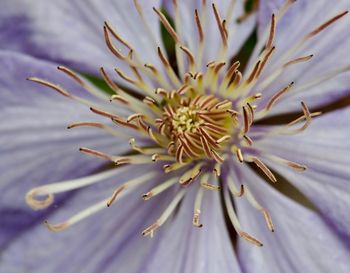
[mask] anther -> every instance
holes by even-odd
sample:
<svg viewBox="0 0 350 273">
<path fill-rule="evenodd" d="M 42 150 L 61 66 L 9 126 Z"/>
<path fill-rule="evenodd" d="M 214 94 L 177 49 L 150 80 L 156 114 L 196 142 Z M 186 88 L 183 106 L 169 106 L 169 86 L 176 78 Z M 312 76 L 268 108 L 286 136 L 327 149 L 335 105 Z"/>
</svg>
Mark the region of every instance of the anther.
<svg viewBox="0 0 350 273">
<path fill-rule="evenodd" d="M 253 157 L 252 160 L 253 164 L 254 162 L 256 166 L 260 168 L 263 172 L 273 183 L 277 182 L 277 180 L 274 175 L 271 171 L 261 160 L 256 157 Z"/>
</svg>

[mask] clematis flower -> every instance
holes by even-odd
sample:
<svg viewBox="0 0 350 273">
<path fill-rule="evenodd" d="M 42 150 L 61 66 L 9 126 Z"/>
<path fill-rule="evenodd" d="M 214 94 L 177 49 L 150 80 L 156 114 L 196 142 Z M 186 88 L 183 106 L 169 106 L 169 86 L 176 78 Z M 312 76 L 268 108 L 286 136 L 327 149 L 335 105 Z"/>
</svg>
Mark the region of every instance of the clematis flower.
<svg viewBox="0 0 350 273">
<path fill-rule="evenodd" d="M 1 185 L 0 270 L 6 272 L 229 272 L 347 272 L 349 268 L 349 180 L 349 108 L 340 101 L 349 96 L 348 25 L 348 1 L 267 1 L 261 1 L 257 14 L 247 14 L 243 1 L 164 1 L 151 1 L 62 1 L 58 3 L 19 1 L 4 1 L 0 14 L 1 98 Z M 256 17 L 258 24 L 256 45 L 245 68 L 235 56 L 255 27 Z M 172 59 L 161 39 L 161 29 L 165 30 L 174 42 Z M 87 76 L 98 70 L 111 96 Z"/>
</svg>

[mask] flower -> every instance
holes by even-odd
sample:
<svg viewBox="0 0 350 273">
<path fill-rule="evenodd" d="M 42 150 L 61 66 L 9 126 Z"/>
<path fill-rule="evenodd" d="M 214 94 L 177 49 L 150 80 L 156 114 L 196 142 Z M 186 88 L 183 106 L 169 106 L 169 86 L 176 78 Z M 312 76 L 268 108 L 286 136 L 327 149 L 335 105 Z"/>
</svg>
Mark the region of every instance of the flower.
<svg viewBox="0 0 350 273">
<path fill-rule="evenodd" d="M 2 50 L 2 70 L 1 81 L 4 123 L 1 127 L 9 144 L 5 147 L 6 161 L 1 161 L 5 179 L 3 206 L 5 227 L 1 238 L 4 249 L 1 260 L 7 271 L 30 270 L 45 272 L 59 271 L 68 261 L 70 272 L 160 271 L 171 272 L 209 271 L 266 272 L 328 272 L 337 268 L 337 272 L 346 272 L 349 241 L 347 183 L 349 175 L 346 167 L 349 160 L 346 141 L 349 110 L 345 108 L 319 117 L 320 112 L 309 110 L 332 102 L 347 95 L 349 65 L 345 57 L 346 36 L 339 38 L 339 34 L 347 31 L 346 10 L 350 5 L 343 0 L 335 5 L 320 0 L 317 4 L 306 1 L 293 2 L 263 1 L 259 8 L 258 42 L 243 76 L 239 70 L 239 62 L 231 62 L 231 58 L 251 31 L 254 15 L 246 18 L 239 25 L 233 19 L 243 14 L 242 2 L 229 2 L 204 5 L 176 1 L 167 7 L 175 22 L 176 32 L 162 12 L 157 1 L 144 3 L 121 1 L 115 4 L 119 15 L 116 31 L 108 21 L 104 26 L 105 43 L 118 59 L 116 72 L 124 89 L 115 83 L 107 69 L 101 69 L 101 75 L 116 94 L 110 98 L 81 76 L 64 66 L 57 67 L 63 74 L 54 73 L 50 63 L 12 51 L 15 44 L 15 50 L 65 61 L 68 42 L 59 40 L 65 47 L 47 47 L 49 39 L 42 40 L 41 34 L 20 38 L 2 34 L 11 50 Z M 275 183 L 277 174 L 283 176 L 306 195 L 312 203 L 299 204 L 268 185 L 248 166 L 249 161 L 255 170 Z M 178 75 L 167 58 L 161 43 L 157 26 L 159 20 L 175 42 Z M 49 207 L 57 196 L 55 206 L 44 213 L 24 217 L 28 212 L 19 204 L 15 204 L 22 180 L 29 180 L 27 202 L 34 209 Z M 39 87 L 14 80 L 29 74 L 38 76 L 28 79 L 53 89 L 74 101 L 68 102 L 44 90 L 35 96 L 23 95 L 22 89 L 39 89 Z M 287 125 L 254 124 L 258 120 L 274 115 L 294 111 L 301 107 L 303 113 Z M 99 55 L 77 50 L 73 53 L 68 52 L 72 66 L 78 68 L 83 56 L 94 58 L 83 70 L 91 72 Z M 71 154 L 69 146 L 84 145 L 81 152 L 125 166 L 100 169 L 100 160 Z M 234 251 L 230 243 L 228 228 L 232 224 L 240 238 Z M 44 31 L 47 26 L 52 34 L 57 28 L 43 25 L 38 16 L 28 21 Z M 67 138 L 60 128 L 66 120 L 80 119 L 68 126 L 72 131 Z M 65 230 L 55 236 L 36 224 L 47 218 L 51 221 L 45 224 L 53 231 Z M 8 17 L 3 15 L 3 23 L 19 12 L 9 4 Z M 80 128 L 88 126 L 109 132 L 113 137 Z M 87 6 L 79 4 L 74 11 L 86 15 Z M 59 11 L 64 15 L 71 4 L 62 2 Z M 98 116 L 106 117 L 118 125 L 117 130 Z M 37 186 L 38 181 L 57 181 L 62 182 Z M 109 7 L 88 2 L 98 11 Z M 93 116 L 76 102 L 90 106 Z M 154 236 L 149 240 L 140 238 L 139 233 L 143 228 L 143 235 Z M 222 207 L 227 211 L 229 223 L 225 222 Z M 43 141 L 46 134 L 56 141 Z M 62 222 L 56 219 L 66 219 L 67 213 L 74 216 Z M 14 214 L 20 223 L 11 223 Z M 110 58 L 103 57 L 107 64 L 111 64 Z M 11 94 L 22 90 L 21 96 Z M 13 31 L 10 22 L 6 28 Z M 138 35 L 129 35 L 132 29 Z M 130 94 L 129 89 L 139 92 Z M 68 194 L 61 193 L 78 189 Z M 79 225 L 71 226 L 84 219 Z"/>
</svg>

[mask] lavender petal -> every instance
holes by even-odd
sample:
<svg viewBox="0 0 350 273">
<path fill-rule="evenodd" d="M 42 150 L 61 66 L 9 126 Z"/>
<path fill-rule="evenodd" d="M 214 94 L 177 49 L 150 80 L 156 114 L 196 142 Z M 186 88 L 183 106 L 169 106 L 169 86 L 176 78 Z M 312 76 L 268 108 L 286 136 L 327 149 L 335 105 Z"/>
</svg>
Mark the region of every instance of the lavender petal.
<svg viewBox="0 0 350 273">
<path fill-rule="evenodd" d="M 348 167 L 350 163 L 350 157 L 348 152 L 350 148 L 349 141 L 349 133 L 350 107 L 335 111 L 315 119 L 311 125 L 306 131 L 299 135 L 293 136 L 273 136 L 264 138 L 256 142 L 257 147 L 266 155 L 271 154 L 279 156 L 307 166 L 307 170 L 301 173 L 299 173 L 285 166 L 272 161 L 267 158 L 266 161 L 271 167 L 279 172 L 301 191 L 313 202 L 327 222 L 349 242 L 350 236 L 349 226 L 350 222 L 348 211 L 350 204 L 350 192 L 349 188 L 350 172 Z"/>
<path fill-rule="evenodd" d="M 127 68 L 126 65 L 118 61 L 108 50 L 104 42 L 103 33 L 103 22 L 108 21 L 125 40 L 129 42 L 142 58 L 145 63 L 158 63 L 156 45 L 160 43 L 159 23 L 157 18 L 152 10 L 152 6 L 159 7 L 159 0 L 139 1 L 154 38 L 147 35 L 145 24 L 134 7 L 133 1 L 126 0 L 108 1 L 85 0 L 73 1 L 65 0 L 57 2 L 51 2 L 40 0 L 33 2 L 29 0 L 4 0 L 2 4 L 0 15 L 0 48 L 13 50 L 26 53 L 41 58 L 64 64 L 81 71 L 97 74 L 100 66 Z M 124 50 L 123 46 L 119 47 Z"/>
<path fill-rule="evenodd" d="M 87 106 L 82 106 L 47 88 L 26 80 L 26 77 L 33 75 L 54 81 L 67 88 L 74 90 L 77 95 L 87 93 L 62 74 L 50 63 L 38 60 L 28 56 L 12 52 L 0 51 L 0 68 L 2 72 L 0 76 L 0 93 L 1 117 L 0 153 L 1 187 L 2 197 L 0 201 L 1 207 L 21 208 L 25 207 L 24 200 L 25 193 L 31 188 L 42 184 L 85 175 L 102 166 L 105 162 L 82 154 L 78 151 L 79 147 L 85 146 L 106 151 L 120 152 L 128 149 L 128 145 L 118 145 L 121 140 L 108 135 L 102 130 L 93 128 L 89 129 L 80 128 L 68 130 L 66 128 L 69 123 L 80 121 L 96 121 L 104 123 L 105 119 L 98 117 L 90 112 Z"/>
<path fill-rule="evenodd" d="M 302 206 L 289 199 L 268 185 L 249 169 L 245 167 L 243 172 L 242 178 L 253 193 L 260 204 L 270 212 L 275 228 L 274 234 L 267 229 L 264 219 L 259 211 L 251 207 L 244 198 L 235 202 L 238 212 L 238 216 L 242 225 L 244 230 L 256 237 L 265 244 L 262 248 L 255 247 L 243 240 L 238 240 L 238 254 L 240 262 L 244 268 L 244 272 L 267 272 L 276 273 L 283 272 L 287 273 L 302 272 L 320 272 L 325 273 L 334 271 L 344 273 L 348 272 L 349 266 L 349 250 L 345 245 L 343 240 L 337 234 L 333 232 L 332 228 L 319 217 L 318 213 Z"/>
<path fill-rule="evenodd" d="M 317 1 L 299 0 L 292 4 L 281 20 L 277 22 L 277 26 L 275 43 L 276 49 L 253 91 L 258 89 L 263 95 L 261 106 L 266 105 L 268 100 L 276 93 L 291 82 L 295 82 L 294 87 L 275 104 L 270 114 L 300 111 L 300 101 L 304 101 L 309 106 L 313 108 L 327 105 L 349 94 L 349 65 L 347 54 L 350 47 L 349 29 L 350 18 L 347 14 L 310 39 L 300 48 L 293 53 L 289 53 L 288 57 L 284 58 L 289 51 L 306 35 L 333 17 L 349 10 L 350 6 L 349 1 L 343 0 L 337 1 L 336 5 L 330 1 L 324 0 Z M 258 15 L 259 19 L 258 40 L 262 38 L 264 33 L 269 31 L 272 12 L 277 14 L 277 10 L 286 2 L 281 0 L 261 1 Z M 291 65 L 283 70 L 282 74 L 268 86 L 262 83 L 284 64 L 292 60 L 310 55 L 314 55 L 311 59 L 302 63 Z M 311 86 L 310 84 L 341 68 L 347 71 L 327 80 Z M 256 58 L 251 58 L 251 65 L 255 62 Z"/>
</svg>

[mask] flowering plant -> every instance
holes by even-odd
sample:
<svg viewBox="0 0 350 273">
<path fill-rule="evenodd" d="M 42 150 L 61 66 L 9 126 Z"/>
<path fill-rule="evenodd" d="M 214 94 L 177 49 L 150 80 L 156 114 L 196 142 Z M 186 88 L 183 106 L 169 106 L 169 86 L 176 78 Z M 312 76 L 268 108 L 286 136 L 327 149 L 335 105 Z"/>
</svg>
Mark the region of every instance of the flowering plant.
<svg viewBox="0 0 350 273">
<path fill-rule="evenodd" d="M 0 16 L 0 48 L 1 144 L 1 183 L 0 272 L 36 271 L 43 272 L 105 272 L 329 272 L 349 272 L 349 238 L 349 160 L 348 149 L 349 119 L 348 98 L 349 94 L 348 27 L 348 1 L 342 0 L 335 4 L 328 1 L 291 0 L 241 1 L 140 1 L 62 1 L 58 3 L 5 0 Z M 253 44 L 252 53 L 246 48 Z"/>
</svg>

